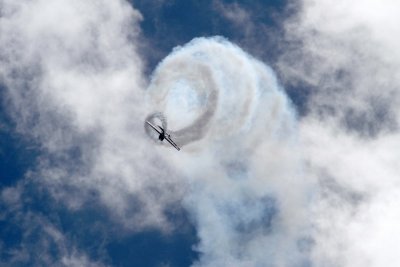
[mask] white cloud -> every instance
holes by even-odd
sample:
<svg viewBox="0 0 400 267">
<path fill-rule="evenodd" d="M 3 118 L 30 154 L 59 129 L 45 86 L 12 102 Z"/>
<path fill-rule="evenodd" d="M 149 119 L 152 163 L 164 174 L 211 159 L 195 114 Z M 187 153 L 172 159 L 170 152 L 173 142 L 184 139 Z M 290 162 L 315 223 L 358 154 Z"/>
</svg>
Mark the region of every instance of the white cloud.
<svg viewBox="0 0 400 267">
<path fill-rule="evenodd" d="M 237 3 L 235 2 L 230 4 L 226 4 L 222 2 L 218 1 L 214 1 L 213 4 L 214 8 L 224 17 L 229 21 L 239 26 L 252 27 L 248 24 L 253 24 L 252 19 L 251 21 L 251 16 L 248 11 L 247 11 L 241 6 Z"/>
<path fill-rule="evenodd" d="M 180 198 L 181 190 L 173 186 L 175 177 L 171 177 L 166 169 L 159 169 L 153 162 L 162 162 L 159 156 L 147 149 L 149 140 L 144 136 L 143 121 L 145 115 L 143 98 L 146 80 L 142 72 L 142 61 L 136 50 L 136 45 L 140 40 L 138 23 L 143 17 L 125 1 L 80 1 L 58 0 L 51 2 L 36 0 L 32 1 L 3 1 L 0 28 L 0 56 L 1 60 L 0 77 L 8 92 L 7 97 L 11 100 L 10 110 L 20 131 L 35 138 L 44 150 L 37 167 L 36 179 L 47 184 L 54 197 L 65 200 L 71 208 L 78 208 L 87 200 L 86 194 L 92 190 L 98 191 L 103 202 L 115 216 L 116 220 L 133 229 L 150 224 L 166 227 L 163 206 Z M 72 194 L 67 188 L 74 188 L 82 193 Z"/>
<path fill-rule="evenodd" d="M 299 80 L 310 85 L 312 94 L 308 107 L 309 113 L 301 120 L 300 129 L 310 172 L 320 181 L 320 191 L 316 198 L 314 206 L 316 244 L 313 251 L 313 258 L 316 266 L 373 266 L 398 265 L 397 257 L 392 245 L 399 242 L 396 234 L 400 229 L 397 225 L 400 188 L 398 180 L 400 173 L 397 163 L 400 159 L 399 148 L 399 91 L 400 81 L 397 74 L 400 69 L 400 59 L 397 47 L 400 43 L 398 26 L 400 21 L 397 15 L 400 5 L 394 1 L 310 1 L 306 0 L 301 2 L 301 8 L 296 16 L 287 22 L 287 39 L 302 44 L 293 50 L 287 50 L 278 64 L 287 83 L 296 84 Z"/>
</svg>

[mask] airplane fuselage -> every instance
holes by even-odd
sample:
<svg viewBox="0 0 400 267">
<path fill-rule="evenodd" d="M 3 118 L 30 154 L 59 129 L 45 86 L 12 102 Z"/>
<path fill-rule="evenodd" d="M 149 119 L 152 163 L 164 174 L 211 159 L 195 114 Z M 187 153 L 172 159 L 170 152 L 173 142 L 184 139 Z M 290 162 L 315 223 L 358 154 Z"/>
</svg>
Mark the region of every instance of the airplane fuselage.
<svg viewBox="0 0 400 267">
<path fill-rule="evenodd" d="M 165 135 L 166 134 L 162 133 L 160 134 L 158 139 L 161 141 L 163 141 L 165 139 Z"/>
</svg>

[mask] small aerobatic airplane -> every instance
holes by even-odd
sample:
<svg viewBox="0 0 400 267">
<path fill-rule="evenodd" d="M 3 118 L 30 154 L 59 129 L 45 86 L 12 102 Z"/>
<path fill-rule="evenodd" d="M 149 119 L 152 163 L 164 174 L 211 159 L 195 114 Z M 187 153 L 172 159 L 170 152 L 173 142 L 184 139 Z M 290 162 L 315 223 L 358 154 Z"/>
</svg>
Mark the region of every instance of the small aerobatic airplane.
<svg viewBox="0 0 400 267">
<path fill-rule="evenodd" d="M 161 141 L 166 140 L 175 148 L 179 151 L 180 149 L 172 140 L 169 134 L 167 134 L 163 128 L 157 125 L 157 127 L 152 124 L 148 121 L 145 122 L 154 129 L 159 135 L 158 139 Z"/>
</svg>

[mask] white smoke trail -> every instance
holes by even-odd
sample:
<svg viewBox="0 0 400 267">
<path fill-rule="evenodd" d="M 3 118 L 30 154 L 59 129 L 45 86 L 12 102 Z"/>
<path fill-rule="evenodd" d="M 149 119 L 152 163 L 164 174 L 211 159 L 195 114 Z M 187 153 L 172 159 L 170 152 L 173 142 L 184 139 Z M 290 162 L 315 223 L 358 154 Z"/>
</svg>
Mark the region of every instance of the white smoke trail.
<svg viewBox="0 0 400 267">
<path fill-rule="evenodd" d="M 196 225 L 200 241 L 197 249 L 201 254 L 200 260 L 193 266 L 298 266 L 307 259 L 301 252 L 299 244 L 304 236 L 306 224 L 307 191 L 310 185 L 302 176 L 294 112 L 288 100 L 280 88 L 271 69 L 222 38 L 198 38 L 183 47 L 176 48 L 173 53 L 161 62 L 155 72 L 148 91 L 150 106 L 163 114 L 167 120 L 171 135 L 183 149 L 180 153 L 166 149 L 164 153 L 172 165 L 185 175 L 191 187 L 184 197 L 184 203 Z"/>
</svg>

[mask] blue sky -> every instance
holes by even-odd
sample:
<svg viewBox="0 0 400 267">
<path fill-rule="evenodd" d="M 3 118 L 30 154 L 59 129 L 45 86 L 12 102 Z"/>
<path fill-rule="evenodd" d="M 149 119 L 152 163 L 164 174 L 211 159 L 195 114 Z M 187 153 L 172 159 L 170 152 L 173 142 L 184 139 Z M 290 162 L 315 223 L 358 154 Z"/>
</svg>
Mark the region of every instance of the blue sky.
<svg viewBox="0 0 400 267">
<path fill-rule="evenodd" d="M 124 1 L 44 1 L 18 2 L 2 0 L 0 7 L 0 266 L 302 266 L 394 266 L 398 260 L 395 249 L 400 231 L 398 164 L 400 101 L 398 72 L 400 65 L 398 29 L 400 5 L 388 0 L 377 3 L 372 0 L 347 2 L 326 0 L 272 1 Z M 143 119 L 155 112 L 168 120 L 168 129 L 183 149 L 179 153 L 152 141 L 143 130 Z"/>
</svg>

